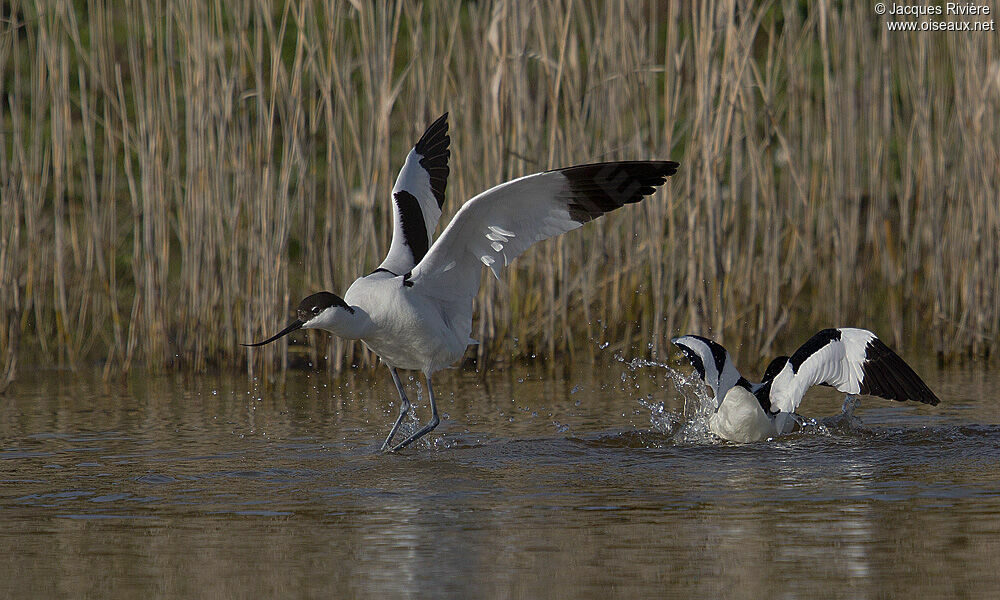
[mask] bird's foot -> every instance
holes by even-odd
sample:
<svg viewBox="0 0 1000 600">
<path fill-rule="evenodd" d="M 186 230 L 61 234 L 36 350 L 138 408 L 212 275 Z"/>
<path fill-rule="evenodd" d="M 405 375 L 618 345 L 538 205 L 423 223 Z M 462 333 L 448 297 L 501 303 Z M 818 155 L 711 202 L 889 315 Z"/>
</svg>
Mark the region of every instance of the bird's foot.
<svg viewBox="0 0 1000 600">
<path fill-rule="evenodd" d="M 394 447 L 388 452 L 395 452 L 407 446 L 425 435 L 437 427 L 440 421 L 437 415 L 434 415 L 429 423 L 424 427 Z"/>
</svg>

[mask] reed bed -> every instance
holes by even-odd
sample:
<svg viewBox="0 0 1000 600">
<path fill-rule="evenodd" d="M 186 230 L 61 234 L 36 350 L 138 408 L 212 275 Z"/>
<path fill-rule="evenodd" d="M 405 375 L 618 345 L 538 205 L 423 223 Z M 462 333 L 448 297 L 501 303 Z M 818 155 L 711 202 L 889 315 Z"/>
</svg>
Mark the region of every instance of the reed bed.
<svg viewBox="0 0 1000 600">
<path fill-rule="evenodd" d="M 664 356 L 670 335 L 697 331 L 764 354 L 820 325 L 870 326 L 892 343 L 944 358 L 989 356 L 1000 334 L 1000 55 L 996 33 L 889 33 L 868 4 L 820 2 L 477 2 L 141 2 L 14 0 L 3 5 L 0 44 L 0 388 L 31 365 L 101 363 L 108 375 L 135 367 L 199 369 L 245 363 L 252 374 L 289 365 L 286 342 L 250 353 L 237 345 L 281 326 L 300 297 L 322 288 L 339 292 L 379 263 L 392 235 L 388 196 L 400 162 L 425 125 L 444 111 L 451 111 L 452 167 L 444 219 L 476 192 L 518 175 L 573 163 L 624 158 L 673 158 L 683 164 L 665 192 L 527 253 L 500 283 L 484 278 L 473 336 L 484 342 L 469 353 L 486 365 L 530 354 L 586 361 L 615 354 Z M 310 333 L 292 356 L 334 369 L 374 362 L 361 345 Z"/>
</svg>

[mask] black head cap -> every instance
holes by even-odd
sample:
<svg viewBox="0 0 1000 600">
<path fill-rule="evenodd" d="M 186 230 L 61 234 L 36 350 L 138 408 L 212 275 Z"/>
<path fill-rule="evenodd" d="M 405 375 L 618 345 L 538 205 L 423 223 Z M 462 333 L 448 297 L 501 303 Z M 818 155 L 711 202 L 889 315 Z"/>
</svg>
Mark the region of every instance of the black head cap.
<svg viewBox="0 0 1000 600">
<path fill-rule="evenodd" d="M 348 310 L 353 313 L 353 311 L 345 301 L 334 293 L 323 291 L 308 296 L 301 301 L 297 309 L 297 316 L 300 321 L 306 323 L 331 306 L 337 306 Z"/>
<path fill-rule="evenodd" d="M 326 309 L 332 306 L 339 306 L 353 313 L 354 311 L 338 296 L 329 292 L 318 292 L 307 297 L 300 302 L 297 311 L 297 319 L 293 321 L 284 329 L 266 340 L 255 343 L 240 345 L 252 347 L 265 345 L 299 329 Z"/>
</svg>

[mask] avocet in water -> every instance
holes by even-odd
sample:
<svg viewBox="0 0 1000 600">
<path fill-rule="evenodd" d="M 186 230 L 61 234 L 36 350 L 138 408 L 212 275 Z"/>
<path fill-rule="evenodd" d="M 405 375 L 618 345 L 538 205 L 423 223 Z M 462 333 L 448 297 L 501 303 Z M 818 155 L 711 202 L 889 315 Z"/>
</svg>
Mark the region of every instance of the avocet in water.
<svg viewBox="0 0 1000 600">
<path fill-rule="evenodd" d="M 249 346 L 261 346 L 301 328 L 324 329 L 346 339 L 359 339 L 385 362 L 399 393 L 401 410 L 381 448 L 399 450 L 433 430 L 440 423 L 431 380 L 432 374 L 455 363 L 475 340 L 471 339 L 473 301 L 479 289 L 483 266 L 488 267 L 498 279 L 501 270 L 535 243 L 569 231 L 614 210 L 653 194 L 679 166 L 673 161 L 627 161 L 580 165 L 525 176 L 488 189 L 465 203 L 438 238 L 431 243 L 444 203 L 450 152 L 446 113 L 432 124 L 409 153 L 392 190 L 393 234 L 388 254 L 379 267 L 350 286 L 343 298 L 325 290 L 306 297 L 298 306 L 296 319 L 274 336 Z M 425 375 L 432 418 L 425 426 L 393 447 L 393 439 L 410 406 L 397 369 L 420 370 Z"/>
<path fill-rule="evenodd" d="M 695 335 L 677 337 L 670 340 L 681 349 L 693 365 L 702 381 L 713 390 L 716 409 L 709 419 L 709 428 L 715 434 L 732 442 L 749 442 L 762 440 L 792 431 L 797 421 L 795 413 L 808 389 L 815 385 L 826 385 L 848 394 L 848 401 L 854 402 L 857 395 L 871 395 L 899 401 L 912 400 L 936 406 L 940 400 L 904 360 L 868 330 L 852 328 L 828 328 L 817 333 L 791 355 L 777 357 L 767 366 L 761 383 L 751 383 L 741 375 L 724 347 L 710 339 Z"/>
</svg>

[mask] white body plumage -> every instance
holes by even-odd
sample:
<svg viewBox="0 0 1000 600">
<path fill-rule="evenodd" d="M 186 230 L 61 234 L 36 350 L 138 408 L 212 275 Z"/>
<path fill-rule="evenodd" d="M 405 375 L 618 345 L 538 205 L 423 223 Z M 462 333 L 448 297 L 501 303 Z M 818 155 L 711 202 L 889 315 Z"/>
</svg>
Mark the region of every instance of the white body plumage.
<svg viewBox="0 0 1000 600">
<path fill-rule="evenodd" d="M 378 272 L 356 280 L 350 287 L 344 297 L 345 303 L 355 308 L 355 315 L 331 315 L 332 322 L 317 321 L 313 326 L 330 331 L 342 337 L 359 339 L 374 352 L 391 368 L 400 368 L 432 373 L 452 365 L 461 358 L 470 342 L 471 320 L 452 319 L 438 300 L 422 293 L 416 286 L 405 286 L 404 277 L 384 272 Z M 346 313 L 342 310 L 329 309 L 329 313 Z M 472 315 L 471 299 L 466 313 Z"/>
<path fill-rule="evenodd" d="M 775 358 L 768 367 L 760 383 L 752 383 L 742 377 L 725 348 L 710 339 L 694 335 L 681 336 L 670 340 L 684 352 L 705 384 L 712 388 L 715 395 L 716 411 L 709 417 L 709 429 L 717 435 L 732 442 L 748 442 L 761 440 L 792 431 L 796 425 L 795 414 L 807 390 L 814 385 L 829 385 L 849 395 L 868 394 L 901 401 L 910 400 L 935 405 L 940 401 L 914 371 L 894 352 L 869 331 L 855 328 L 829 328 L 816 333 L 791 355 Z"/>
<path fill-rule="evenodd" d="M 459 361 L 471 340 L 473 301 L 478 291 L 484 264 L 498 277 L 503 268 L 535 243 L 580 227 L 589 221 L 652 194 L 679 166 L 672 161 L 629 161 L 582 165 L 525 176 L 491 188 L 466 202 L 437 239 L 433 239 L 444 201 L 450 153 L 446 114 L 432 124 L 409 153 L 392 191 L 393 236 L 387 257 L 375 271 L 354 281 L 342 299 L 331 292 L 319 292 L 303 299 L 298 308 L 298 318 L 279 333 L 252 346 L 267 344 L 299 328 L 321 328 L 346 339 L 359 339 L 388 365 L 401 400 L 399 415 L 382 448 L 387 449 L 410 406 L 396 368 L 419 370 L 425 374 L 432 417 L 429 424 L 391 449 L 399 449 L 426 434 L 439 423 L 430 375 Z"/>
<path fill-rule="evenodd" d="M 762 440 L 778 435 L 775 419 L 764 411 L 757 399 L 750 391 L 741 386 L 734 386 L 726 394 L 718 405 L 718 409 L 709 418 L 709 428 L 712 433 L 726 440 L 739 443 L 744 443 Z"/>
</svg>

